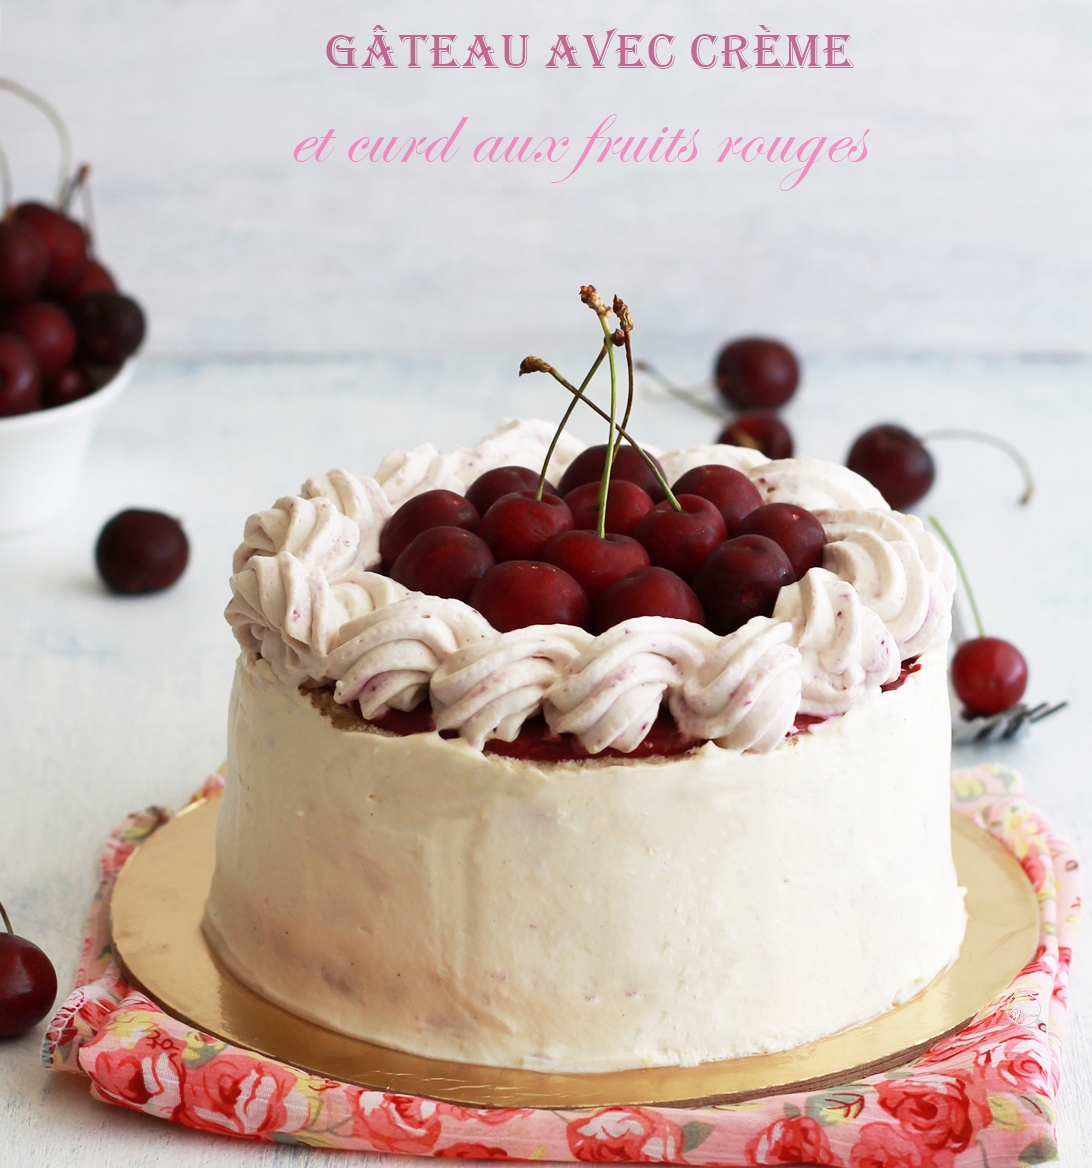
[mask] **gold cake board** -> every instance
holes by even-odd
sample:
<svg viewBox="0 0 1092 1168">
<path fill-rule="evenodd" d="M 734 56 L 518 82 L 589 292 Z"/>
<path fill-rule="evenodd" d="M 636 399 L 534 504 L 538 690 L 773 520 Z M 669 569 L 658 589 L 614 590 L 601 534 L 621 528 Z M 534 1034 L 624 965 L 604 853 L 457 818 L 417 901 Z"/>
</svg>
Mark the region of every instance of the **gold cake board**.
<svg viewBox="0 0 1092 1168">
<path fill-rule="evenodd" d="M 786 1091 L 835 1085 L 902 1065 L 966 1023 L 1008 985 L 1032 955 L 1038 942 L 1039 916 L 1035 893 L 1015 858 L 983 830 L 953 812 L 953 853 L 960 882 L 967 890 L 968 928 L 958 961 L 914 999 L 865 1024 L 789 1051 L 685 1067 L 662 1067 L 579 1074 L 485 1067 L 414 1056 L 336 1033 L 301 1018 L 262 998 L 230 974 L 207 947 L 200 926 L 214 865 L 219 796 L 193 805 L 154 833 L 128 860 L 116 883 L 110 910 L 114 946 L 127 975 L 169 1014 L 215 1037 L 325 1077 L 374 1089 L 435 1098 L 475 1107 L 587 1108 L 615 1105 L 688 1104 L 730 1102 Z"/>
</svg>

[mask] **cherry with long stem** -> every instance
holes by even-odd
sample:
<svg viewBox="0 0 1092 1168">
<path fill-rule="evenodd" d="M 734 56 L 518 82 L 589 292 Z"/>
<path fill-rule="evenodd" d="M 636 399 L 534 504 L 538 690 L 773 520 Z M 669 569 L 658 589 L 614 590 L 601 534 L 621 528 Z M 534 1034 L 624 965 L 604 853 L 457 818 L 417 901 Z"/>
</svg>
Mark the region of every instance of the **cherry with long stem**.
<svg viewBox="0 0 1092 1168">
<path fill-rule="evenodd" d="M 983 637 L 986 635 L 974 594 L 960 557 L 951 538 L 935 516 L 929 516 L 930 522 L 937 532 L 954 561 L 970 605 L 979 637 Z"/>
<path fill-rule="evenodd" d="M 542 467 L 535 494 L 535 499 L 541 501 L 549 465 L 560 437 L 577 405 L 583 398 L 583 394 L 585 390 L 607 354 L 607 349 L 605 344 L 600 350 L 596 358 L 581 384 L 580 388 L 567 408 L 559 425 L 556 430 L 548 448 Z M 522 376 L 525 371 L 522 364 L 518 375 Z"/>
<path fill-rule="evenodd" d="M 1018 500 L 1018 504 L 1025 505 L 1031 501 L 1036 485 L 1029 463 L 1016 447 L 1004 440 L 991 435 L 976 431 L 961 429 L 940 429 L 917 436 L 921 444 L 935 440 L 957 439 L 975 441 L 992 446 L 1005 452 L 1017 465 L 1021 472 L 1024 482 L 1024 490 Z"/>
<path fill-rule="evenodd" d="M 608 424 L 608 440 L 604 454 L 604 465 L 600 481 L 597 503 L 596 536 L 601 539 L 605 538 L 606 506 L 612 466 L 614 462 L 617 403 L 617 375 L 614 354 L 614 338 L 607 319 L 609 310 L 598 295 L 593 285 L 581 287 L 581 300 L 597 313 L 604 335 L 604 348 L 607 352 L 610 375 L 610 414 Z"/>
</svg>

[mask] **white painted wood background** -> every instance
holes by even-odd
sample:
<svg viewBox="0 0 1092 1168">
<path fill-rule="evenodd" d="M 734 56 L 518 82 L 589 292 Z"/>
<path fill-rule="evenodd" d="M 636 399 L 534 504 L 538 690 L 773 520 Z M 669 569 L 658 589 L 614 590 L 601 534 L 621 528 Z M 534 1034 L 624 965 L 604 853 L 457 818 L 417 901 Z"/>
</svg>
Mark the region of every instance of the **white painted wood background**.
<svg viewBox="0 0 1092 1168">
<path fill-rule="evenodd" d="M 337 72 L 325 64 L 324 45 L 333 32 L 408 31 L 530 31 L 539 45 L 560 29 L 583 32 L 621 25 L 613 5 L 557 0 L 547 21 L 486 0 L 378 5 L 289 0 L 2 0 L 0 70 L 50 95 L 70 118 L 79 157 L 91 158 L 102 254 L 150 311 L 150 345 L 132 387 L 103 422 L 77 506 L 46 530 L 0 542 L 0 891 L 19 925 L 52 953 L 67 986 L 102 838 L 128 810 L 156 801 L 178 806 L 221 757 L 234 643 L 221 617 L 231 553 L 247 514 L 333 464 L 369 473 L 390 446 L 474 441 L 505 412 L 557 416 L 561 405 L 546 383 L 513 377 L 528 350 L 576 364 L 576 345 L 593 344 L 574 286 L 589 278 L 632 302 L 642 353 L 687 380 L 703 377 L 717 342 L 752 327 L 787 337 L 806 354 L 806 381 L 788 416 L 802 453 L 841 459 L 860 428 L 889 416 L 917 429 L 979 424 L 1021 444 L 1041 479 L 1036 503 L 1018 510 L 1014 474 L 993 451 L 946 445 L 930 507 L 947 520 L 974 575 L 987 623 L 1028 653 L 1034 698 L 1069 699 L 1073 706 L 1017 745 L 958 757 L 1012 761 L 1024 771 L 1035 803 L 1092 855 L 1087 744 L 1092 577 L 1087 501 L 1092 495 L 1092 244 L 1086 222 L 1092 201 L 1092 14 L 1079 3 L 851 3 L 627 4 L 625 18 L 636 31 L 818 31 L 850 31 L 855 70 L 842 74 L 604 73 L 432 74 Z M 556 187 L 532 169 L 489 173 L 467 163 L 443 172 L 294 164 L 291 146 L 314 131 L 442 132 L 457 114 L 509 134 L 593 125 L 606 107 L 656 130 L 667 122 L 761 133 L 852 133 L 868 125 L 874 153 L 857 169 L 816 169 L 797 192 L 779 193 L 771 169 L 592 170 Z M 0 1161 L 6 1166 L 328 1164 L 317 1152 L 232 1144 L 92 1103 L 84 1082 L 40 1071 L 35 1034 L 0 1047 Z M 190 569 L 172 592 L 129 602 L 106 597 L 95 580 L 90 551 L 102 521 L 126 505 L 156 506 L 182 516 L 194 545 Z M 1078 950 L 1061 1108 L 1063 1163 L 1078 1168 L 1092 1147 L 1092 977 L 1085 945 Z M 56 153 L 34 115 L 0 94 L 0 140 L 11 153 L 19 198 L 49 190 Z M 710 423 L 681 409 L 642 402 L 640 431 L 665 446 L 707 438 Z"/>
</svg>

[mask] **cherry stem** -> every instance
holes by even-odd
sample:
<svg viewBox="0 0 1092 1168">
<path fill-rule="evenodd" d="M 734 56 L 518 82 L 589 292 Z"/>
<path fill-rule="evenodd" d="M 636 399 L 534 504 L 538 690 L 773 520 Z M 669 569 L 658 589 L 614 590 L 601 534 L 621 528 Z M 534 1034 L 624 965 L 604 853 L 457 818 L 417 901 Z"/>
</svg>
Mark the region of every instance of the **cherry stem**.
<svg viewBox="0 0 1092 1168">
<path fill-rule="evenodd" d="M 0 198 L 5 215 L 13 202 L 13 188 L 11 172 L 8 157 L 0 145 Z"/>
<path fill-rule="evenodd" d="M 691 390 L 677 386 L 672 382 L 655 367 L 645 360 L 636 363 L 636 369 L 652 377 L 668 395 L 686 402 L 701 412 L 721 420 L 728 416 L 726 411 L 701 398 Z"/>
<path fill-rule="evenodd" d="M 578 390 L 563 375 L 547 362 L 540 358 L 529 356 L 521 363 L 520 374 L 535 372 L 544 372 L 549 374 L 560 384 L 604 419 L 609 421 L 609 415 L 596 404 L 584 396 L 583 390 Z M 655 462 L 622 426 L 618 426 L 617 430 L 635 449 L 648 467 L 665 493 L 673 509 L 681 512 L 682 508 Z"/>
<path fill-rule="evenodd" d="M 597 513 L 596 536 L 601 539 L 605 538 L 606 509 L 610 479 L 616 447 L 617 378 L 614 351 L 613 336 L 605 315 L 600 314 L 599 318 L 604 334 L 604 347 L 607 351 L 611 382 L 608 439 L 605 450 L 604 465 L 597 498 Z"/>
<path fill-rule="evenodd" d="M 1024 482 L 1024 491 L 1017 501 L 1021 505 L 1029 504 L 1035 489 L 1035 481 L 1030 467 L 1026 459 L 1013 445 L 1002 439 L 981 432 L 958 429 L 942 429 L 919 436 L 919 441 L 923 443 L 937 439 L 961 439 L 974 441 L 993 446 L 1008 454 L 1020 469 Z"/>
<path fill-rule="evenodd" d="M 1 901 L 0 903 L 0 916 L 2 918 L 8 934 L 13 934 L 14 932 L 10 919 Z"/>
<path fill-rule="evenodd" d="M 953 558 L 972 610 L 979 637 L 985 637 L 984 627 L 976 601 L 961 559 L 951 539 L 943 527 L 935 516 L 929 516 L 930 521 Z"/>
<path fill-rule="evenodd" d="M 58 208 L 63 210 L 65 194 L 73 168 L 73 156 L 71 138 L 66 124 L 57 109 L 44 98 L 11 79 L 0 78 L 0 90 L 6 90 L 21 98 L 41 111 L 53 125 L 58 137 L 61 156 L 60 172 L 55 202 Z"/>
<path fill-rule="evenodd" d="M 621 428 L 628 426 L 635 395 L 634 364 L 629 330 L 624 330 L 623 334 L 626 357 L 628 382 L 627 391 L 627 400 L 622 422 L 615 444 L 614 454 L 615 458 L 622 441 Z"/>
<path fill-rule="evenodd" d="M 604 344 L 581 384 L 579 392 L 573 399 L 568 406 L 548 448 L 537 485 L 535 497 L 536 501 L 541 501 L 549 465 L 560 437 L 580 400 L 584 391 L 603 361 L 606 354 L 606 347 Z"/>
</svg>

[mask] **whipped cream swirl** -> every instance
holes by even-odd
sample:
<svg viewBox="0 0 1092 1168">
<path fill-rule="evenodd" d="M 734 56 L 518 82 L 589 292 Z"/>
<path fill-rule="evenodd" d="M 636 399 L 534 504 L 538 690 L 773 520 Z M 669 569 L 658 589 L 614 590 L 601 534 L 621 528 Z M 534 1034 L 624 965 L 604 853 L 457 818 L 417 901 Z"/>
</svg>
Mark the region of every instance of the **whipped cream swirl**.
<svg viewBox="0 0 1092 1168">
<path fill-rule="evenodd" d="M 384 525 L 393 513 L 394 508 L 375 479 L 357 476 L 340 469 L 333 469 L 325 475 L 308 479 L 301 488 L 302 498 L 310 500 L 324 498 L 332 502 L 339 511 L 357 525 L 360 537 L 355 566 L 366 569 L 372 568 L 380 564 L 379 538 Z"/>
<path fill-rule="evenodd" d="M 625 753 L 633 750 L 644 738 L 657 718 L 665 690 L 678 687 L 712 650 L 719 639 L 707 629 L 691 622 L 668 618 L 642 617 L 626 620 L 597 637 L 571 666 L 569 673 L 546 693 L 543 708 L 548 725 L 556 733 L 574 733 L 593 755 L 610 746 Z"/>
<path fill-rule="evenodd" d="M 719 444 L 705 444 L 691 446 L 668 452 L 660 456 L 660 462 L 669 484 L 673 484 L 684 474 L 690 470 L 704 465 L 724 465 L 746 474 L 758 467 L 771 462 L 766 456 L 756 449 Z"/>
<path fill-rule="evenodd" d="M 813 568 L 799 581 L 780 590 L 772 619 L 792 624 L 792 641 L 801 653 L 802 692 L 799 712 L 817 715 L 844 713 L 852 704 L 899 676 L 901 661 L 892 636 L 876 613 L 863 605 L 853 585 L 822 568 Z"/>
<path fill-rule="evenodd" d="M 816 459 L 785 459 L 765 462 L 753 468 L 749 475 L 766 503 L 792 503 L 811 511 L 835 508 L 863 508 L 890 511 L 889 506 L 875 487 L 861 476 L 843 466 Z"/>
<path fill-rule="evenodd" d="M 800 651 L 788 643 L 795 633 L 791 623 L 758 616 L 723 639 L 669 696 L 669 707 L 680 729 L 690 737 L 710 739 L 725 748 L 763 753 L 773 749 L 791 730 L 800 704 L 802 683 Z"/>
<path fill-rule="evenodd" d="M 541 709 L 543 697 L 592 641 L 592 635 L 575 626 L 539 625 L 515 630 L 473 643 L 455 652 L 440 664 L 431 678 L 431 695 L 437 730 L 457 730 L 464 740 L 479 750 L 492 737 L 511 743 L 518 735 L 524 721 Z"/>
</svg>

